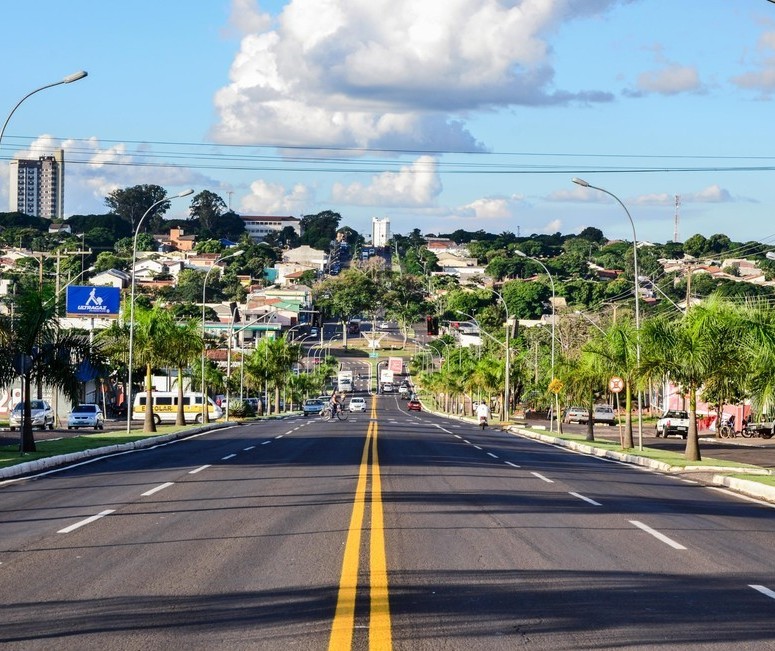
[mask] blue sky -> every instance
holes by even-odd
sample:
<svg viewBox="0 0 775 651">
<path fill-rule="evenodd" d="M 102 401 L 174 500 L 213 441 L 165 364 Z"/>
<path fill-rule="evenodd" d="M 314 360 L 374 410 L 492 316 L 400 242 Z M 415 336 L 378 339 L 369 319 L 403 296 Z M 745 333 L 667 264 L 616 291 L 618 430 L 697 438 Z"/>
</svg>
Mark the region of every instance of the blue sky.
<svg viewBox="0 0 775 651">
<path fill-rule="evenodd" d="M 672 241 L 678 194 L 679 238 L 726 232 L 733 240 L 775 242 L 775 4 L 762 0 L 436 0 L 210 0 L 203 2 L 129 0 L 40 0 L 34 3 L 10 3 L 3 8 L 4 35 L 0 48 L 5 65 L 0 96 L 0 120 L 29 91 L 84 68 L 87 79 L 35 93 L 14 113 L 0 145 L 0 207 L 8 207 L 8 162 L 13 156 L 43 155 L 60 146 L 66 150 L 66 214 L 104 213 L 104 197 L 114 189 L 144 183 L 162 184 L 171 195 L 188 187 L 216 192 L 240 214 L 300 216 L 331 209 L 340 213 L 344 224 L 368 234 L 372 217 L 389 217 L 394 232 L 440 233 L 459 229 L 518 233 L 575 233 L 592 225 L 611 238 L 633 238 L 627 215 L 609 196 L 571 184 L 574 175 L 616 194 L 630 210 L 639 240 Z M 180 199 L 167 216 L 186 216 L 189 199 Z"/>
</svg>

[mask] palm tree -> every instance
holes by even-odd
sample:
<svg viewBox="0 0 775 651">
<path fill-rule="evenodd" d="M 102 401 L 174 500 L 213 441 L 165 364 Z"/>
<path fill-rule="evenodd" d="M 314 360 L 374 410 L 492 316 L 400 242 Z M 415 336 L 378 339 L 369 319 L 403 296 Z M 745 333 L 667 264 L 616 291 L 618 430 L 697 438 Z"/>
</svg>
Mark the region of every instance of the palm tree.
<svg viewBox="0 0 775 651">
<path fill-rule="evenodd" d="M 185 416 L 183 400 L 183 378 L 184 370 L 193 362 L 199 359 L 203 346 L 200 322 L 194 318 L 182 323 L 175 324 L 173 320 L 169 325 L 168 332 L 165 342 L 165 356 L 168 362 L 176 367 L 178 380 L 177 382 L 178 400 L 176 420 L 176 425 L 185 425 Z"/>
<path fill-rule="evenodd" d="M 156 305 L 149 309 L 139 307 L 135 308 L 134 337 L 134 356 L 138 364 L 144 366 L 145 372 L 146 405 L 143 431 L 148 433 L 157 432 L 153 411 L 153 368 L 165 364 L 168 360 L 167 339 L 171 337 L 172 328 L 176 327 L 168 312 L 160 306 Z"/>
<path fill-rule="evenodd" d="M 574 401 L 585 407 L 589 413 L 585 440 L 594 442 L 594 423 L 593 414 L 596 396 L 600 394 L 605 384 L 606 378 L 603 374 L 594 354 L 589 351 L 582 350 L 580 354 L 571 358 L 564 358 L 558 367 L 558 375 L 562 381 L 567 395 Z"/>
<path fill-rule="evenodd" d="M 663 316 L 647 320 L 642 330 L 643 352 L 641 370 L 642 376 L 649 379 L 662 378 L 667 375 L 687 393 L 689 398 L 689 427 L 685 452 L 685 459 L 693 461 L 701 460 L 696 422 L 697 395 L 700 388 L 713 371 L 718 362 L 715 358 L 718 332 L 716 325 L 703 313 L 692 308 L 681 320 Z"/>
<path fill-rule="evenodd" d="M 47 385 L 62 392 L 74 403 L 78 403 L 81 380 L 97 378 L 97 370 L 103 365 L 99 345 L 90 345 L 87 337 L 74 331 L 61 328 L 55 313 L 55 302 L 34 289 L 23 292 L 16 297 L 13 320 L 7 319 L 0 326 L 0 382 L 4 386 L 11 385 L 16 375 L 22 376 L 24 401 L 24 418 L 21 430 L 21 453 L 34 452 L 36 448 L 31 422 L 30 398 L 32 384 Z"/>
<path fill-rule="evenodd" d="M 636 346 L 638 333 L 630 320 L 619 320 L 608 328 L 602 337 L 595 339 L 588 344 L 586 349 L 593 357 L 593 367 L 596 373 L 604 377 L 619 376 L 625 381 L 625 429 L 623 443 L 625 449 L 633 448 L 632 409 L 632 401 L 633 389 L 639 379 Z"/>
</svg>

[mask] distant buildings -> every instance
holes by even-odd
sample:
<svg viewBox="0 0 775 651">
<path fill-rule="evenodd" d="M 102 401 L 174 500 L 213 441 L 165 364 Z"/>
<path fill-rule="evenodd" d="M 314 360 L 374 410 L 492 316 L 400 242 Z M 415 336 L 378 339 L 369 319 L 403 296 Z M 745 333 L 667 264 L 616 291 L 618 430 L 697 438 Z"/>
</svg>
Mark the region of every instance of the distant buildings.
<svg viewBox="0 0 775 651">
<path fill-rule="evenodd" d="M 48 219 L 64 219 L 64 151 L 60 149 L 50 156 L 41 156 L 37 160 L 15 159 L 10 162 L 9 207 L 10 211 Z"/>
<path fill-rule="evenodd" d="M 386 247 L 390 239 L 390 220 L 387 218 L 372 218 L 372 246 L 377 247 Z"/>
</svg>

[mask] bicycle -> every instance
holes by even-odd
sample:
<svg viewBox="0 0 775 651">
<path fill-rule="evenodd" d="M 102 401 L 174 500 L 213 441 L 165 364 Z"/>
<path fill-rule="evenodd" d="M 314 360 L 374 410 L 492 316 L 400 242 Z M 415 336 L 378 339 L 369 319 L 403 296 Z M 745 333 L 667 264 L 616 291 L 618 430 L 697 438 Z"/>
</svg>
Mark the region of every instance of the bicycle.
<svg viewBox="0 0 775 651">
<path fill-rule="evenodd" d="M 327 422 L 333 419 L 334 417 L 330 406 L 326 406 L 320 413 L 322 419 Z M 336 410 L 336 418 L 341 421 L 347 421 L 350 414 L 341 407 Z"/>
</svg>

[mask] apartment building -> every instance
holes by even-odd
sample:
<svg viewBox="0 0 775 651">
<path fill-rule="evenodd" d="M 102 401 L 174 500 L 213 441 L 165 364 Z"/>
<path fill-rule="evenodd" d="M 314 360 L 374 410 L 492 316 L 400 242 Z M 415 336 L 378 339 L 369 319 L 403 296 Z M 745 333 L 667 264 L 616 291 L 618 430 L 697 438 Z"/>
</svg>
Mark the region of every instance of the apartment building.
<svg viewBox="0 0 775 651">
<path fill-rule="evenodd" d="M 40 157 L 36 160 L 24 159 L 15 159 L 10 162 L 9 207 L 10 212 L 20 212 L 33 216 L 50 219 L 64 219 L 64 152 L 61 148 L 52 155 Z"/>
<path fill-rule="evenodd" d="M 290 216 L 248 216 L 242 215 L 246 230 L 251 239 L 256 242 L 264 240 L 271 233 L 279 233 L 285 228 L 289 226 L 293 228 L 297 235 L 301 236 L 301 220 Z"/>
</svg>

